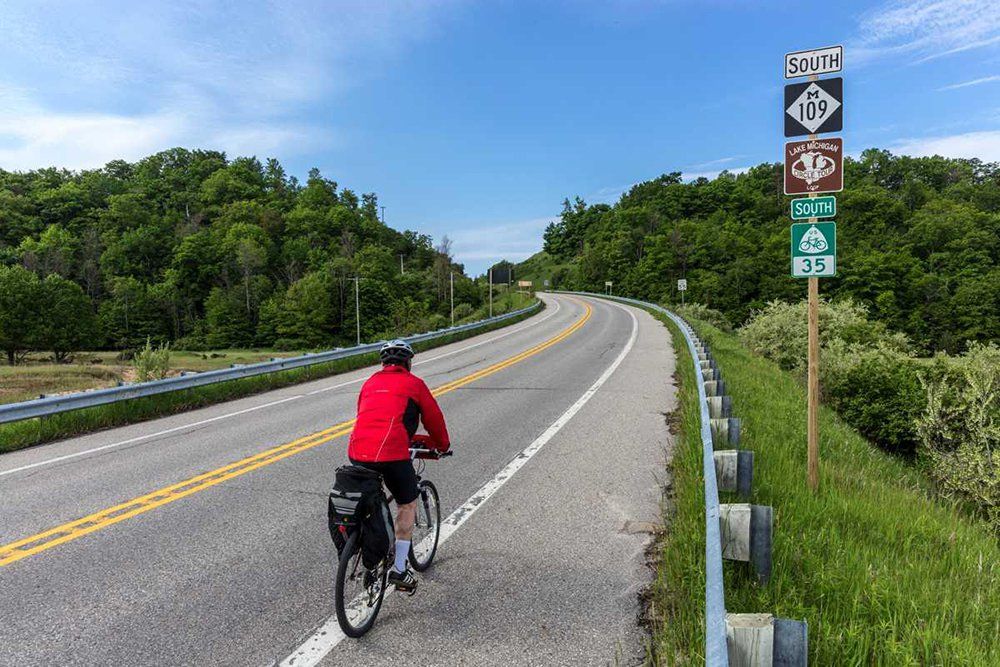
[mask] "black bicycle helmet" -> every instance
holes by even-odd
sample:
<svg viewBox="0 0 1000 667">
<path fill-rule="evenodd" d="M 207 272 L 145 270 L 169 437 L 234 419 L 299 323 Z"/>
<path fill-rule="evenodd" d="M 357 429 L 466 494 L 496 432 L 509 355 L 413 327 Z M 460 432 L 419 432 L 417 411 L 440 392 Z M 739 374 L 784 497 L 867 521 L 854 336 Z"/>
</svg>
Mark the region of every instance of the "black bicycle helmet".
<svg viewBox="0 0 1000 667">
<path fill-rule="evenodd" d="M 414 357 L 414 352 L 411 346 L 404 340 L 397 339 L 384 343 L 380 349 L 379 355 L 382 363 L 386 364 L 407 365 L 410 360 Z"/>
</svg>

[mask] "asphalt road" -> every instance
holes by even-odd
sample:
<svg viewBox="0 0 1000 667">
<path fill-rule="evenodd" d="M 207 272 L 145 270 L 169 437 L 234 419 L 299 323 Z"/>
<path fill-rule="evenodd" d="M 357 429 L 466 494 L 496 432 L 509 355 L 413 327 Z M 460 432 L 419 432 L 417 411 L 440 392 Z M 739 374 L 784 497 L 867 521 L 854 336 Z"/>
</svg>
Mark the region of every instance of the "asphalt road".
<svg viewBox="0 0 1000 667">
<path fill-rule="evenodd" d="M 642 660 L 645 638 L 637 622 L 639 592 L 653 574 L 644 564 L 645 522 L 657 522 L 664 464 L 670 445 L 663 414 L 673 408 L 673 356 L 666 330 L 645 312 L 597 300 L 546 294 L 547 310 L 517 325 L 421 354 L 414 370 L 432 387 L 452 387 L 439 397 L 453 437 L 455 457 L 429 464 L 426 476 L 438 485 L 445 515 L 477 498 L 441 547 L 416 596 L 389 595 L 373 631 L 361 640 L 343 639 L 330 625 L 335 557 L 325 526 L 326 497 L 334 469 L 346 461 L 346 444 L 358 388 L 371 368 L 165 418 L 0 456 L 0 664 L 316 664 L 631 664 Z"/>
</svg>

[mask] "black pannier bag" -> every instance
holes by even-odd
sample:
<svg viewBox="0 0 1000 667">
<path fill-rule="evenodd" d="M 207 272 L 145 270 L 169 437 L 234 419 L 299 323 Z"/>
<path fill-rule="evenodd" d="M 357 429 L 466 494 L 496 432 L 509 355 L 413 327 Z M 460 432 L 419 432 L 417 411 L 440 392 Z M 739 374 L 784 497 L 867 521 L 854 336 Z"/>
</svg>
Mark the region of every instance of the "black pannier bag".
<svg viewBox="0 0 1000 667">
<path fill-rule="evenodd" d="M 328 527 L 339 556 L 345 546 L 347 534 L 363 526 L 362 558 L 366 568 L 372 568 L 386 555 L 392 544 L 393 528 L 382 492 L 382 479 L 379 473 L 355 465 L 346 465 L 337 469 L 334 485 L 329 494 L 328 507 Z M 341 526 L 347 530 L 341 532 Z"/>
</svg>

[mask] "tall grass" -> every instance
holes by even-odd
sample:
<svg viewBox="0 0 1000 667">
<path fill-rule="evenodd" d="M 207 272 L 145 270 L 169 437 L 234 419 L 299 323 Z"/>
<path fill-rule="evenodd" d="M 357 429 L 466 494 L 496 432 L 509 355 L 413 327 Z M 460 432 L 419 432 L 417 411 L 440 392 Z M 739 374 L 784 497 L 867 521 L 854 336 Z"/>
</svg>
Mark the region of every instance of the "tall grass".
<svg viewBox="0 0 1000 667">
<path fill-rule="evenodd" d="M 241 397 L 308 381 L 376 364 L 379 360 L 376 352 L 336 360 L 326 363 L 152 396 L 12 423 L 0 426 L 0 453 L 11 451 L 65 437 L 132 423 L 181 412 Z M 413 345 L 417 351 L 430 349 L 517 323 L 536 313 L 526 313 L 513 318 L 469 331 L 460 332 Z"/>
<path fill-rule="evenodd" d="M 692 321 L 700 336 L 708 343 L 724 375 L 737 415 L 744 421 L 743 446 L 755 452 L 754 503 L 774 506 L 774 573 L 769 585 L 757 586 L 749 569 L 740 563 L 726 563 L 726 607 L 730 612 L 770 612 L 779 617 L 808 620 L 811 664 L 827 665 L 1000 665 L 1000 548 L 986 525 L 934 497 L 920 471 L 876 449 L 828 409 L 821 409 L 821 488 L 814 496 L 806 485 L 806 399 L 802 385 L 772 362 L 752 355 L 737 339 L 707 324 Z M 660 622 L 654 636 L 659 663 L 688 664 L 703 661 L 704 549 L 704 511 L 697 409 L 693 371 L 681 334 L 670 324 L 678 359 L 681 401 L 678 438 L 673 467 L 674 502 L 653 595 Z"/>
</svg>

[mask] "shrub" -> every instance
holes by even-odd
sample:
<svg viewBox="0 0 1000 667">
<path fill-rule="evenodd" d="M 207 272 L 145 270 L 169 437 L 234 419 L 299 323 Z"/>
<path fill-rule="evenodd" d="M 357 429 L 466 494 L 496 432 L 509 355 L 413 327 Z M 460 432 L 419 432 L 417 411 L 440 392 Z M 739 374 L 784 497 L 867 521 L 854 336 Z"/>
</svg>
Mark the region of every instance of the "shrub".
<svg viewBox="0 0 1000 667">
<path fill-rule="evenodd" d="M 994 344 L 987 345 L 973 344 L 965 356 L 948 361 L 939 357 L 937 372 L 929 374 L 924 383 L 927 398 L 926 409 L 917 426 L 921 453 L 926 459 L 928 471 L 945 495 L 970 503 L 987 519 L 995 531 L 1000 532 L 1000 349 Z"/>
<path fill-rule="evenodd" d="M 910 455 L 914 453 L 917 441 L 916 423 L 924 404 L 924 392 L 921 384 L 918 361 L 910 356 L 884 344 L 869 348 L 857 345 L 849 346 L 838 340 L 830 341 L 825 351 L 821 368 L 823 393 L 829 404 L 850 424 L 870 440 L 889 452 Z"/>
<path fill-rule="evenodd" d="M 733 327 L 727 316 L 720 311 L 699 303 L 690 303 L 688 304 L 671 306 L 672 310 L 686 320 L 695 319 L 708 323 L 717 328 L 726 332 L 733 332 Z"/>
<path fill-rule="evenodd" d="M 463 320 L 470 317 L 473 313 L 473 307 L 467 303 L 460 303 L 454 307 L 454 317 L 456 324 Z"/>
<path fill-rule="evenodd" d="M 165 343 L 155 348 L 148 337 L 145 346 L 136 352 L 133 359 L 133 365 L 139 382 L 144 382 L 154 379 L 162 379 L 166 377 L 170 367 L 170 345 Z"/>
<path fill-rule="evenodd" d="M 772 300 L 764 309 L 753 312 L 750 319 L 740 330 L 739 335 L 744 344 L 754 352 L 773 360 L 784 369 L 795 371 L 803 377 L 807 366 L 808 318 L 808 308 L 806 300 L 792 304 Z M 849 346 L 854 345 L 873 347 L 881 344 L 888 349 L 906 352 L 910 347 L 908 340 L 902 333 L 890 334 L 883 323 L 870 321 L 866 307 L 849 299 L 836 302 L 820 301 L 820 347 L 827 347 L 831 341 L 837 340 Z"/>
</svg>

